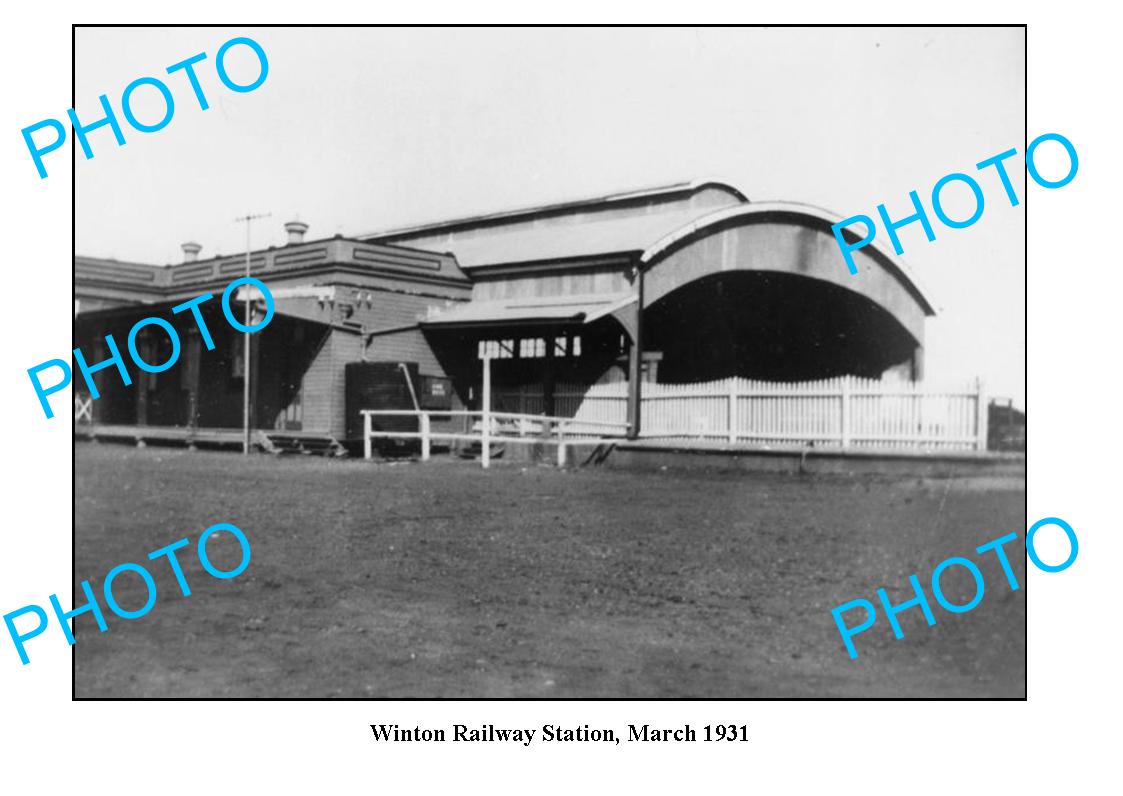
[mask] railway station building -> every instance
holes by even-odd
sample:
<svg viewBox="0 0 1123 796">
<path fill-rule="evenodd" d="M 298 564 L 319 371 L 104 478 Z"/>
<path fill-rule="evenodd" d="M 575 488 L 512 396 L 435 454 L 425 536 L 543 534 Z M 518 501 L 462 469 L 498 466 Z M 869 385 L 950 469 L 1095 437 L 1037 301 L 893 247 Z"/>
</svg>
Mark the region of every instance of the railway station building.
<svg viewBox="0 0 1123 796">
<path fill-rule="evenodd" d="M 847 376 L 914 381 L 923 378 L 924 320 L 936 310 L 905 264 L 876 243 L 855 252 L 860 274 L 850 276 L 829 226 L 841 217 L 810 205 L 778 201 L 751 202 L 737 189 L 721 181 L 699 181 L 349 236 L 307 239 L 307 224 L 289 222 L 287 245 L 250 252 L 250 273 L 267 284 L 275 299 L 275 317 L 251 345 L 251 424 L 264 439 L 292 436 L 352 443 L 358 431 L 355 395 L 378 396 L 403 408 L 477 408 L 481 397 L 481 358 L 490 357 L 494 395 L 546 415 L 573 413 L 576 406 L 557 397 L 609 383 L 626 383 L 629 434 L 641 432 L 643 384 L 695 384 L 733 377 L 783 383 Z M 135 372 L 133 386 L 124 388 L 113 368 L 95 374 L 102 397 L 92 403 L 76 376 L 75 407 L 77 424 L 199 438 L 241 429 L 245 366 L 241 340 L 211 301 L 216 348 L 206 351 L 189 315 L 172 315 L 171 307 L 204 292 L 217 294 L 246 271 L 245 254 L 200 259 L 200 244 L 187 243 L 180 264 L 156 265 L 77 256 L 75 262 L 75 343 L 91 363 L 106 358 L 105 334 L 121 341 L 140 318 L 159 315 L 175 325 L 183 341 L 182 361 L 164 374 Z M 160 347 L 170 345 L 158 331 L 138 341 L 147 361 L 162 361 Z"/>
</svg>

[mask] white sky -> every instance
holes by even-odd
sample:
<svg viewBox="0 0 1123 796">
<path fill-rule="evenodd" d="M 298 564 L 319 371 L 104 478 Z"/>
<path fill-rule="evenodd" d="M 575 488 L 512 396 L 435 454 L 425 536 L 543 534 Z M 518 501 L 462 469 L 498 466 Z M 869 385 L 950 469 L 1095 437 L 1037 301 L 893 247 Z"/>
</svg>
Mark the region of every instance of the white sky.
<svg viewBox="0 0 1123 796">
<path fill-rule="evenodd" d="M 992 170 L 978 176 L 988 200 L 982 219 L 968 230 L 948 230 L 931 215 L 938 240 L 929 244 L 916 223 L 901 231 L 905 257 L 943 311 L 927 324 L 926 361 L 928 380 L 958 382 L 981 374 L 991 392 L 1025 405 L 1025 170 L 1025 38 L 1021 29 L 274 29 L 78 29 L 76 36 L 76 111 L 84 122 L 100 117 L 97 95 L 107 93 L 116 109 L 124 86 L 141 75 L 165 78 L 176 98 L 175 116 L 165 130 L 145 135 L 124 126 L 127 146 L 117 147 L 107 127 L 90 133 L 95 159 L 78 157 L 76 171 L 76 249 L 81 254 L 155 263 L 180 262 L 179 244 L 192 239 L 204 245 L 202 257 L 240 252 L 245 230 L 232 219 L 248 212 L 273 212 L 254 228 L 254 248 L 285 242 L 282 222 L 298 217 L 310 225 L 309 238 L 358 234 L 407 224 L 700 178 L 723 178 L 754 200 L 782 199 L 819 205 L 844 215 L 871 214 L 884 202 L 895 219 L 912 213 L 907 191 L 916 189 L 929 208 L 931 187 L 949 171 L 975 174 L 974 163 L 1015 146 L 1020 153 L 1009 168 L 1022 205 L 1011 208 Z M 220 44 L 240 34 L 257 40 L 269 56 L 270 72 L 264 86 L 246 95 L 222 87 L 212 66 Z M 201 112 L 183 75 L 166 76 L 166 67 L 202 50 L 209 56 L 196 70 L 212 108 Z M 235 47 L 227 64 L 236 80 L 247 83 L 256 74 L 249 50 Z M 133 109 L 144 122 L 159 119 L 163 106 L 143 89 L 134 96 Z M 953 218 L 971 215 L 957 200 L 970 192 L 948 189 L 944 204 Z"/>
</svg>

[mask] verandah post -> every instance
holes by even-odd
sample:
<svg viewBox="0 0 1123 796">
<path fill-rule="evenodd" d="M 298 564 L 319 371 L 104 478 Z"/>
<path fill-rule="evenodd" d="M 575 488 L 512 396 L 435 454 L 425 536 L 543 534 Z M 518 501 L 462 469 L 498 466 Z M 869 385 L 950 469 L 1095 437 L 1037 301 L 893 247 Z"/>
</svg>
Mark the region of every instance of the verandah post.
<svg viewBox="0 0 1123 796">
<path fill-rule="evenodd" d="M 634 336 L 629 354 L 627 418 L 628 422 L 627 437 L 631 439 L 638 439 L 641 428 L 642 401 L 643 321 L 643 272 L 641 264 L 635 266 L 635 284 L 637 299 L 635 303 Z"/>
<path fill-rule="evenodd" d="M 482 444 L 481 461 L 483 468 L 489 468 L 490 462 L 491 389 L 491 359 L 490 354 L 485 353 L 483 360 L 482 395 Z"/>
</svg>

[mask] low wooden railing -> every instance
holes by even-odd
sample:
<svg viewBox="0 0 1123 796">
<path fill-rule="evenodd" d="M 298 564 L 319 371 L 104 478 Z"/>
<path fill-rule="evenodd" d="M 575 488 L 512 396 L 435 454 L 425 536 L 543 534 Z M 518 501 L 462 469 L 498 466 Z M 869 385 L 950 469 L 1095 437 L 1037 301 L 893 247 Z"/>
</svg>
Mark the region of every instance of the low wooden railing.
<svg viewBox="0 0 1123 796">
<path fill-rule="evenodd" d="M 362 410 L 363 425 L 364 458 L 371 459 L 373 454 L 373 439 L 418 439 L 421 443 L 421 460 L 430 459 L 432 441 L 436 439 L 476 442 L 481 443 L 481 462 L 483 467 L 489 467 L 491 444 L 497 442 L 519 444 L 552 443 L 557 445 L 557 459 L 559 467 L 565 464 L 566 445 L 578 442 L 596 442 L 624 437 L 628 429 L 628 423 L 596 421 L 566 417 L 474 410 L 431 411 L 421 410 Z M 418 431 L 388 430 L 375 430 L 373 417 L 418 417 Z M 465 431 L 433 431 L 431 419 L 434 415 L 442 417 L 465 417 L 467 421 Z M 590 434 L 585 427 L 602 428 L 604 433 Z"/>
</svg>

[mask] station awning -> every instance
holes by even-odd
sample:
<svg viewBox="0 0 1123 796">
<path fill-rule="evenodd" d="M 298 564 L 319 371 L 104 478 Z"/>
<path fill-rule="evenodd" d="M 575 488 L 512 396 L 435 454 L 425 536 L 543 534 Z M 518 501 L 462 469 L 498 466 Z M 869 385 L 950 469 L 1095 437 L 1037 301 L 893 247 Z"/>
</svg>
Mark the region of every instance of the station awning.
<svg viewBox="0 0 1123 796">
<path fill-rule="evenodd" d="M 637 297 L 633 292 L 624 294 L 576 295 L 544 298 L 538 297 L 489 301 L 472 301 L 433 312 L 420 322 L 423 326 L 434 327 L 508 325 L 526 325 L 540 323 L 591 323 L 635 302 Z"/>
<path fill-rule="evenodd" d="M 340 315 L 336 310 L 335 304 L 343 298 L 335 286 L 326 285 L 290 285 L 288 286 L 269 286 L 269 292 L 273 299 L 275 312 L 279 315 L 331 326 L 355 332 L 360 330 L 360 324 L 340 323 Z M 242 285 L 236 291 L 233 298 L 237 301 L 251 301 L 260 304 L 264 297 L 259 289 L 252 285 Z"/>
</svg>

